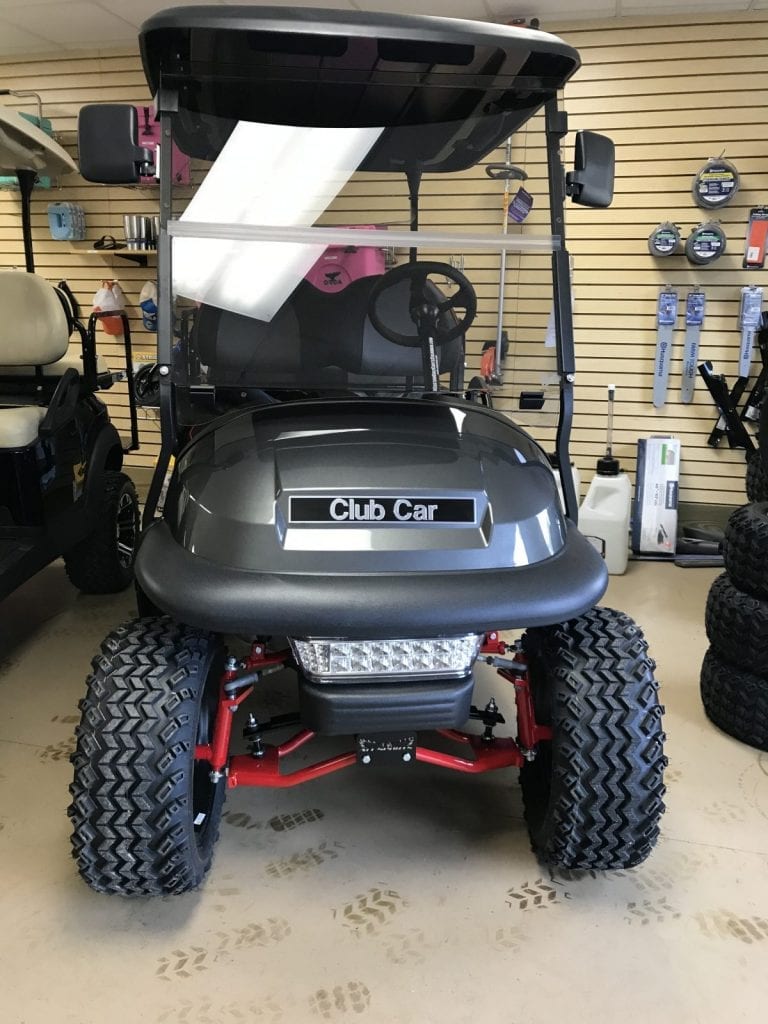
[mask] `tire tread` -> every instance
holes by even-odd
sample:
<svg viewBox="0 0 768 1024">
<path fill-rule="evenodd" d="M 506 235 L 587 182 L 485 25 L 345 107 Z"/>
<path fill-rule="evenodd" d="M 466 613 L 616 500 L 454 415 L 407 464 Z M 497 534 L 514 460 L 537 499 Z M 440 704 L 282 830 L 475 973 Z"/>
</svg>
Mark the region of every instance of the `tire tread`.
<svg viewBox="0 0 768 1024">
<path fill-rule="evenodd" d="M 198 887 L 209 867 L 218 831 L 223 792 L 211 819 L 203 852 L 198 851 L 192 828 L 189 788 L 197 712 L 205 679 L 201 676 L 216 642 L 209 634 L 175 624 L 167 618 L 136 620 L 118 628 L 104 640 L 100 652 L 93 660 L 85 697 L 80 704 L 82 716 L 76 731 L 76 750 L 72 757 L 74 777 L 70 787 L 73 854 L 82 877 L 95 891 L 125 895 L 164 895 L 180 893 Z"/>
<path fill-rule="evenodd" d="M 537 765 L 538 757 L 521 770 L 525 814 L 531 828 L 533 849 L 547 862 L 569 869 L 614 869 L 634 867 L 648 857 L 659 835 L 659 819 L 664 809 L 662 708 L 658 701 L 658 685 L 654 676 L 655 666 L 639 627 L 626 615 L 606 608 L 596 608 L 579 618 L 558 626 L 528 631 L 523 643 L 537 651 L 548 685 L 552 711 L 551 776 L 545 780 L 546 761 Z"/>
<path fill-rule="evenodd" d="M 736 667 L 723 660 L 714 649 L 710 648 L 705 656 L 702 666 L 700 680 L 701 697 L 705 712 L 712 723 L 730 736 L 762 751 L 768 751 L 768 680 Z"/>
</svg>

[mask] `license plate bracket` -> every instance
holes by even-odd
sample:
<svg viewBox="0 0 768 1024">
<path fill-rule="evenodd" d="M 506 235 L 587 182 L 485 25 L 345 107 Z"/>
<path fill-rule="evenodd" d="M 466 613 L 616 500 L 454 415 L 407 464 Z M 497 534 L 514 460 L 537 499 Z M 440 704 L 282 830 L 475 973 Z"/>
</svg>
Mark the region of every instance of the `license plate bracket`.
<svg viewBox="0 0 768 1024">
<path fill-rule="evenodd" d="M 416 733 L 387 732 L 372 734 L 358 734 L 355 738 L 358 763 L 368 766 L 375 764 L 411 764 L 415 762 L 416 745 L 417 737 Z"/>
</svg>

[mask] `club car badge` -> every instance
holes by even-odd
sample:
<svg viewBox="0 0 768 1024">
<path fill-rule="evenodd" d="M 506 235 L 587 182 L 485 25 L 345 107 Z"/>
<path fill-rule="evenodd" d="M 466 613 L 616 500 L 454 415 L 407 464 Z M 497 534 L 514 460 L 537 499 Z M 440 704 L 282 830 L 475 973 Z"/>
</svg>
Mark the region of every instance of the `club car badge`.
<svg viewBox="0 0 768 1024">
<path fill-rule="evenodd" d="M 322 523 L 337 523 L 347 525 L 365 525 L 389 523 L 408 525 L 431 523 L 440 524 L 473 524 L 476 520 L 475 498 L 419 497 L 408 496 L 388 497 L 368 497 L 325 495 L 308 497 L 290 497 L 289 502 L 289 522 L 293 524 Z"/>
</svg>

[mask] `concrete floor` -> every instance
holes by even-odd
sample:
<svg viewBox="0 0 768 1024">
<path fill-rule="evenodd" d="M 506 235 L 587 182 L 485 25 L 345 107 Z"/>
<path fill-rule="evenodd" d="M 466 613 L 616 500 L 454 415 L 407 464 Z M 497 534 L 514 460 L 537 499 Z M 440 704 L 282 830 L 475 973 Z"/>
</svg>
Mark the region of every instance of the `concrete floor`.
<svg viewBox="0 0 768 1024">
<path fill-rule="evenodd" d="M 644 625 L 660 668 L 668 736 L 667 808 L 660 845 L 645 866 L 613 876 L 545 871 L 530 853 L 513 770 L 470 779 L 422 766 L 368 773 L 362 768 L 287 791 L 235 790 L 229 797 L 213 870 L 201 892 L 169 899 L 128 901 L 94 894 L 80 881 L 70 858 L 66 806 L 74 723 L 89 661 L 106 631 L 133 613 L 131 595 L 100 599 L 79 597 L 69 588 L 60 565 L 52 566 L 2 605 L 0 653 L 0 978 L 3 1024 L 123 1024 L 276 1024 L 280 1022 L 470 1022 L 491 1014 L 503 1024 L 549 1024 L 556 1020 L 611 1022 L 765 1022 L 768 979 L 768 757 L 721 734 L 703 717 L 698 695 L 698 670 L 705 647 L 703 612 L 707 589 L 716 572 L 640 563 L 612 582 L 607 602 L 628 612 Z M 290 701 L 286 686 L 268 679 L 261 706 L 284 711 Z M 510 706 L 504 682 L 484 671 L 480 688 Z"/>
</svg>

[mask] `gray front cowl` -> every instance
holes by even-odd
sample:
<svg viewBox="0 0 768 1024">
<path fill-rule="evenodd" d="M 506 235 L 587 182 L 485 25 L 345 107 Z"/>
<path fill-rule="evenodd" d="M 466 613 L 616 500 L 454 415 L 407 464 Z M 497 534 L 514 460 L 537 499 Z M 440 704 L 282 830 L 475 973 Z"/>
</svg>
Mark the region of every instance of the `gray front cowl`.
<svg viewBox="0 0 768 1024">
<path fill-rule="evenodd" d="M 295 402 L 249 410 L 230 416 L 202 433 L 179 460 L 165 511 L 177 541 L 193 553 L 224 566 L 264 572 L 330 574 L 476 570 L 527 566 L 555 555 L 565 544 L 565 523 L 560 511 L 555 484 L 542 450 L 521 430 L 500 414 L 458 401 L 385 399 Z M 299 507 L 320 511 L 299 514 Z"/>
</svg>

